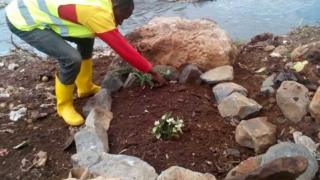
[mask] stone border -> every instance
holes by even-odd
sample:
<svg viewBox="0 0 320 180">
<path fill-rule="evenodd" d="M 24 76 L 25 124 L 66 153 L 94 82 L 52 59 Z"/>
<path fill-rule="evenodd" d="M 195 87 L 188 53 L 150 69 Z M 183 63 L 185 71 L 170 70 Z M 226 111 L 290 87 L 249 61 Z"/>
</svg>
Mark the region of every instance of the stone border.
<svg viewBox="0 0 320 180">
<path fill-rule="evenodd" d="M 108 178 L 133 179 L 145 180 L 154 179 L 160 180 L 171 179 L 175 179 L 175 177 L 183 177 L 197 180 L 208 179 L 213 180 L 217 179 L 211 174 L 207 173 L 204 174 L 196 172 L 177 166 L 170 167 L 158 175 L 153 167 L 146 162 L 136 157 L 125 155 L 108 154 L 109 148 L 107 132 L 113 117 L 111 110 L 112 99 L 111 94 L 116 92 L 122 88 L 127 88 L 134 84 L 136 78 L 130 73 L 124 84 L 119 76 L 115 75 L 114 71 L 108 71 L 102 83 L 102 90 L 88 101 L 82 110 L 87 116 L 84 128 L 75 134 L 75 138 L 77 153 L 72 156 L 72 161 L 74 168 L 79 167 L 87 168 L 91 174 Z M 204 73 L 202 73 L 196 65 L 190 64 L 185 67 L 180 73 L 173 67 L 161 65 L 155 67 L 166 79 L 172 83 L 189 83 L 200 84 L 204 82 L 210 85 L 215 85 L 212 90 L 218 104 L 218 108 L 221 116 L 233 123 L 239 124 L 236 130 L 236 140 L 240 145 L 254 149 L 258 153 L 262 153 L 272 145 L 276 143 L 276 128 L 274 124 L 269 123 L 265 117 L 256 118 L 251 120 L 239 122 L 249 116 L 258 112 L 263 108 L 255 101 L 247 97 L 248 91 L 242 86 L 232 82 L 233 78 L 233 66 L 223 66 L 215 68 Z M 250 127 L 262 133 L 251 133 Z"/>
</svg>

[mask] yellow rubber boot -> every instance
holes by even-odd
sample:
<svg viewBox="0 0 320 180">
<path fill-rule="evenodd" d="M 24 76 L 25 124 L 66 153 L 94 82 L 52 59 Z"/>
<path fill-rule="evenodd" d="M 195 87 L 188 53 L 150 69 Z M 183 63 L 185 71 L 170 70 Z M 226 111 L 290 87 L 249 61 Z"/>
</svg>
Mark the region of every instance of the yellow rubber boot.
<svg viewBox="0 0 320 180">
<path fill-rule="evenodd" d="M 75 86 L 74 84 L 70 85 L 66 85 L 62 84 L 58 78 L 57 76 L 55 82 L 55 87 L 57 102 L 57 112 L 59 116 L 63 118 L 66 123 L 72 126 L 78 126 L 83 124 L 84 120 L 82 116 L 74 109 L 73 102 L 73 94 Z"/>
<path fill-rule="evenodd" d="M 75 82 L 76 82 L 78 98 L 79 97 L 81 98 L 96 94 L 101 89 L 100 86 L 95 85 L 92 81 L 92 66 L 93 64 L 91 59 L 86 59 L 88 60 L 84 60 L 81 62 L 81 66 L 80 71 L 77 77 Z"/>
</svg>

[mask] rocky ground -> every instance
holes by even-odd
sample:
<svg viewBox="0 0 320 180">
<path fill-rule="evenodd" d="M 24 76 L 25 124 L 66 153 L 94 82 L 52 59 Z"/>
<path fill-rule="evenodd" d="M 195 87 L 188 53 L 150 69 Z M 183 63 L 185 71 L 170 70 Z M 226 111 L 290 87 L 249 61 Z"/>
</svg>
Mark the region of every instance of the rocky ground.
<svg viewBox="0 0 320 180">
<path fill-rule="evenodd" d="M 152 165 L 158 173 L 174 165 L 178 165 L 198 172 L 214 174 L 218 179 L 223 179 L 231 169 L 247 158 L 266 152 L 266 149 L 277 142 L 294 141 L 293 133 L 298 131 L 309 137 L 315 142 L 319 142 L 319 126 L 313 117 L 317 117 L 317 112 L 311 111 L 313 116 L 306 110 L 319 85 L 319 78 L 317 62 L 317 49 L 320 49 L 317 44 L 304 47 L 302 45 L 320 40 L 320 29 L 315 27 L 297 28 L 286 36 L 275 36 L 271 34 L 263 34 L 253 38 L 250 43 L 237 45 L 240 52 L 235 61 L 233 68 L 233 78 L 227 77 L 223 81 L 231 81 L 237 84 L 227 84 L 227 89 L 236 89 L 232 92 L 239 92 L 222 99 L 217 96 L 221 87 L 216 87 L 213 95 L 210 84 L 222 81 L 210 79 L 211 75 L 203 74 L 201 80 L 207 82 L 200 85 L 198 80 L 191 78 L 192 84 L 176 84 L 172 83 L 165 87 L 153 89 L 137 87 L 130 87 L 113 94 L 112 112 L 114 117 L 112 121 L 108 132 L 109 136 L 110 152 L 136 156 Z M 0 98 L 1 102 L 0 106 L 0 175 L 1 179 L 57 179 L 66 178 L 72 166 L 70 156 L 76 152 L 75 146 L 70 143 L 70 133 L 78 130 L 67 127 L 55 112 L 54 97 L 54 76 L 56 64 L 51 60 L 44 59 L 20 50 L 16 50 L 9 55 L 1 57 L 0 66 Z M 181 138 L 168 141 L 156 141 L 149 133 L 155 120 L 161 116 L 166 110 L 185 118 L 186 122 L 185 133 Z M 102 81 L 113 56 L 95 56 L 95 71 L 94 77 L 96 82 Z M 240 99 L 251 105 L 240 105 L 235 108 L 249 107 L 245 110 L 240 112 L 230 112 L 228 106 Z M 312 59 L 316 64 L 308 63 L 300 72 L 301 64 L 296 65 L 297 60 Z M 292 94 L 293 99 L 297 99 L 294 107 L 290 102 L 283 104 L 283 100 Z M 88 99 L 76 100 L 75 104 L 80 111 Z M 301 83 L 280 87 L 284 80 L 292 80 Z M 239 119 L 250 119 L 256 117 L 268 117 L 266 118 L 254 119 L 239 123 Z M 259 133 L 250 134 L 250 127 L 256 127 Z M 243 162 L 245 169 L 249 169 L 247 164 Z M 228 67 L 222 72 L 229 72 Z M 289 89 L 297 87 L 298 91 Z M 244 173 L 236 169 L 236 173 Z M 261 158 L 266 163 L 268 159 Z M 38 159 L 46 161 L 41 163 Z M 270 152 L 264 157 L 269 157 Z M 313 179 L 319 179 L 318 175 Z M 294 51 L 297 47 L 301 48 Z"/>
</svg>

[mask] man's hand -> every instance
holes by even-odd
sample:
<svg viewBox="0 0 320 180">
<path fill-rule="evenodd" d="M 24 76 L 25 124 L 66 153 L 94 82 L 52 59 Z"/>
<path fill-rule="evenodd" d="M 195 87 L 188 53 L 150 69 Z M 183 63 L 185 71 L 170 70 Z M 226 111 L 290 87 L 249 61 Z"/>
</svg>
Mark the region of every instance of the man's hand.
<svg viewBox="0 0 320 180">
<path fill-rule="evenodd" d="M 152 69 L 149 73 L 151 74 L 153 79 L 156 83 L 156 87 L 160 87 L 166 84 L 167 84 L 166 80 L 157 72 L 153 70 Z"/>
</svg>

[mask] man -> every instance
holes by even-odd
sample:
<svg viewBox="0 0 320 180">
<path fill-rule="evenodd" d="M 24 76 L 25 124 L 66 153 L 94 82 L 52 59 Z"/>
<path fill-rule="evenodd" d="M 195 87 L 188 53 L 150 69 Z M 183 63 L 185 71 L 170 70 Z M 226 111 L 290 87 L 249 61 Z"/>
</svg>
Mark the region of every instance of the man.
<svg viewBox="0 0 320 180">
<path fill-rule="evenodd" d="M 97 36 L 105 42 L 125 60 L 140 71 L 151 74 L 154 80 L 162 85 L 164 81 L 159 74 L 154 71 L 152 65 L 133 48 L 118 31 L 117 26 L 122 24 L 124 20 L 131 16 L 134 8 L 133 0 L 14 0 L 6 7 L 6 13 L 9 29 L 20 38 L 40 51 L 57 59 L 59 64 L 59 72 L 56 76 L 55 84 L 55 88 L 57 100 L 57 112 L 65 121 L 68 125 L 77 126 L 83 124 L 85 119 L 74 109 L 73 102 L 73 93 L 76 85 L 78 97 L 86 97 L 94 94 L 98 92 L 101 88 L 92 82 L 92 62 L 91 58 L 93 49 L 94 37 Z M 65 40 L 73 42 L 77 44 L 77 50 L 68 44 Z"/>
</svg>

